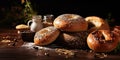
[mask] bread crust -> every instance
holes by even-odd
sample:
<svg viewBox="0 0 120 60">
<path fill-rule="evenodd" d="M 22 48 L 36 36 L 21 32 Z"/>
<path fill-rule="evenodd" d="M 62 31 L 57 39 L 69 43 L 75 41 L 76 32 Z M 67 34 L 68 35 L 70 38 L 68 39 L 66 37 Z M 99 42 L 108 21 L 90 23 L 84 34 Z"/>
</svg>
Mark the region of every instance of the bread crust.
<svg viewBox="0 0 120 60">
<path fill-rule="evenodd" d="M 87 29 L 91 32 L 95 31 L 96 30 L 110 30 L 109 25 L 105 20 L 97 16 L 89 16 L 84 19 L 88 22 L 88 26 L 90 22 L 92 24 L 95 25 L 89 29 Z"/>
<path fill-rule="evenodd" d="M 90 49 L 94 50 L 96 52 L 109 52 L 113 50 L 117 47 L 118 43 L 118 39 L 117 36 L 116 36 L 111 32 L 107 30 L 106 31 L 104 30 L 96 30 L 98 31 L 94 31 L 88 35 L 87 39 L 87 43 Z"/>
<path fill-rule="evenodd" d="M 60 31 L 53 26 L 49 26 L 49 27 L 44 28 L 37 32 L 36 33 L 34 37 L 34 43 L 37 45 L 47 45 L 51 43 L 56 40 L 56 39 L 58 36 L 60 32 Z"/>
<path fill-rule="evenodd" d="M 54 26 L 62 31 L 75 32 L 82 31 L 86 31 L 88 26 L 87 22 L 84 20 L 84 18 L 79 15 L 75 14 L 63 14 L 59 16 L 54 20 L 53 24 Z"/>
</svg>

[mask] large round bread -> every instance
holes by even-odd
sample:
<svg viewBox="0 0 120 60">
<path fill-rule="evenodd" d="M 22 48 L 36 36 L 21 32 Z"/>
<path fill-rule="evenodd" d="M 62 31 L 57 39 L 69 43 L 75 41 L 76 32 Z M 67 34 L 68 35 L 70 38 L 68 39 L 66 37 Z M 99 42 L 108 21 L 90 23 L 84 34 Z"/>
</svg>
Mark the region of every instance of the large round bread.
<svg viewBox="0 0 120 60">
<path fill-rule="evenodd" d="M 86 31 L 88 26 L 88 24 L 84 19 L 84 18 L 79 15 L 75 14 L 63 14 L 61 15 L 56 18 L 55 19 L 53 22 L 53 24 L 54 26 L 62 31 L 75 32 L 82 31 Z"/>
</svg>

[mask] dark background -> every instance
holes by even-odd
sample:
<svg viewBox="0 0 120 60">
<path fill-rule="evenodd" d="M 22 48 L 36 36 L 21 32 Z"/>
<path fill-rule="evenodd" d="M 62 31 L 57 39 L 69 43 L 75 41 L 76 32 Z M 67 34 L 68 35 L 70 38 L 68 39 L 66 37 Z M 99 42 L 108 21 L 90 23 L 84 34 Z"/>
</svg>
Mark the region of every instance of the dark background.
<svg viewBox="0 0 120 60">
<path fill-rule="evenodd" d="M 97 0 L 93 1 L 95 0 L 33 0 L 35 1 L 31 0 L 33 3 L 33 4 L 37 4 L 35 5 L 41 7 L 36 9 L 38 10 L 40 14 L 45 14 L 49 13 L 48 14 L 50 13 L 58 15 L 65 13 L 74 13 L 79 14 L 83 16 L 96 15 L 100 16 L 105 18 L 110 12 L 113 16 L 114 17 L 118 17 L 117 14 L 119 13 L 118 6 L 119 8 L 119 3 L 117 3 L 117 1 L 112 0 L 114 1 L 110 1 L 102 0 L 104 1 L 100 0 L 102 1 Z"/>
<path fill-rule="evenodd" d="M 111 1 L 107 0 L 109 1 L 103 0 L 104 1 L 100 0 L 102 1 L 96 0 L 30 0 L 33 8 L 36 12 L 37 11 L 38 14 L 43 15 L 48 14 L 52 14 L 56 17 L 59 15 L 66 13 L 73 13 L 78 14 L 84 17 L 91 16 L 93 15 L 98 16 L 105 19 L 109 17 L 109 15 L 111 15 L 110 17 L 115 21 L 111 22 L 116 25 L 119 25 L 120 15 L 119 16 L 120 11 L 119 6 L 120 6 L 118 1 L 112 0 L 114 1 L 109 0 Z M 9 10 L 10 7 L 13 6 L 18 5 L 23 6 L 19 4 L 21 4 L 21 0 L 1 0 L 0 4 L 0 8 L 3 7 L 4 7 Z M 0 10 L 1 13 L 0 16 L 5 18 L 1 18 L 2 19 L 6 18 L 5 17 L 5 13 L 2 13 L 2 10 Z"/>
</svg>

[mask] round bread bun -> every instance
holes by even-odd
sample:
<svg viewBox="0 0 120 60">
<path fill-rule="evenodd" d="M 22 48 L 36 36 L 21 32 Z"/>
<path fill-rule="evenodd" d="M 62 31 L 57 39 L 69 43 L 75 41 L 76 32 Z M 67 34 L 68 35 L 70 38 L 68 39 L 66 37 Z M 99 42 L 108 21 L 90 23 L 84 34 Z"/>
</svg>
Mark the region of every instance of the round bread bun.
<svg viewBox="0 0 120 60">
<path fill-rule="evenodd" d="M 19 24 L 21 25 L 17 25 L 16 28 L 16 29 L 20 30 L 29 29 L 29 26 L 28 26 L 24 24 Z"/>
<path fill-rule="evenodd" d="M 16 32 L 20 33 L 27 30 L 30 30 L 30 27 L 24 24 L 19 24 L 21 25 L 17 25 L 15 28 L 19 31 Z"/>
<path fill-rule="evenodd" d="M 96 30 L 110 30 L 109 25 L 105 20 L 97 16 L 89 16 L 84 19 L 88 22 L 88 29 L 91 33 L 92 32 Z"/>
<path fill-rule="evenodd" d="M 88 32 L 87 31 L 84 31 L 80 32 L 64 32 L 60 33 L 59 37 L 57 38 L 56 43 L 57 44 L 60 46 L 68 48 L 77 49 L 87 49 L 88 48 L 86 40 L 87 40 Z"/>
<path fill-rule="evenodd" d="M 60 31 L 56 28 L 54 26 L 50 26 L 45 28 L 44 28 L 35 33 L 34 40 L 35 45 L 47 45 L 51 43 L 56 40 L 56 39 L 59 35 Z"/>
<path fill-rule="evenodd" d="M 75 32 L 82 31 L 86 31 L 88 26 L 87 22 L 84 20 L 84 18 L 79 15 L 75 14 L 63 14 L 61 15 L 56 18 L 55 19 L 53 22 L 53 24 L 56 28 L 61 30 L 62 31 Z"/>
<path fill-rule="evenodd" d="M 90 49 L 91 49 L 96 52 L 110 52 L 116 48 L 118 44 L 118 37 L 108 30 L 96 30 L 98 31 L 94 31 L 89 34 L 87 38 L 87 43 Z"/>
</svg>

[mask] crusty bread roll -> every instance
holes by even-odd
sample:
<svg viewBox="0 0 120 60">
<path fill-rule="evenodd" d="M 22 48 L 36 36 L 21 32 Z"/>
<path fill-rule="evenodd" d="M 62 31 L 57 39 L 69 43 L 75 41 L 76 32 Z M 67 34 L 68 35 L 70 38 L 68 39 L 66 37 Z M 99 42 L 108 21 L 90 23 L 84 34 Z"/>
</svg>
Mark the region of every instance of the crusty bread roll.
<svg viewBox="0 0 120 60">
<path fill-rule="evenodd" d="M 30 28 L 30 27 L 24 24 L 20 24 L 15 27 L 16 29 L 17 31 L 18 29 L 18 33 L 20 33 L 26 30 L 29 30 Z"/>
<path fill-rule="evenodd" d="M 47 45 L 51 43 L 56 40 L 56 39 L 59 35 L 60 31 L 56 28 L 54 26 L 51 26 L 44 28 L 35 33 L 34 39 L 34 43 L 37 45 Z"/>
<path fill-rule="evenodd" d="M 17 25 L 16 28 L 17 29 L 21 30 L 24 29 L 29 29 L 29 26 L 28 26 L 24 24 L 19 24 L 21 25 Z"/>
<path fill-rule="evenodd" d="M 63 14 L 61 15 L 56 18 L 55 19 L 53 22 L 53 24 L 54 26 L 62 31 L 75 32 L 82 31 L 86 31 L 88 26 L 87 22 L 84 20 L 84 18 L 79 15 L 75 14 Z"/>
<path fill-rule="evenodd" d="M 108 30 L 96 30 L 98 31 L 94 31 L 89 34 L 87 38 L 87 43 L 90 49 L 91 49 L 96 52 L 110 52 L 116 48 L 118 44 L 118 37 L 114 35 L 116 34 L 114 34 Z"/>
</svg>

